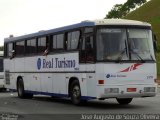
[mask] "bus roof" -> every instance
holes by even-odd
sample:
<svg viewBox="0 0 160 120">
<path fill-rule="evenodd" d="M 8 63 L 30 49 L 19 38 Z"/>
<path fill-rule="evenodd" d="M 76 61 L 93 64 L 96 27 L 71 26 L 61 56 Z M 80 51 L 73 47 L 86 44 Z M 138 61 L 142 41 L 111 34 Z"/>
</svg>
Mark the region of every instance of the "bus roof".
<svg viewBox="0 0 160 120">
<path fill-rule="evenodd" d="M 92 21 L 89 20 L 83 21 L 79 23 L 71 25 L 66 26 L 53 29 L 49 30 L 44 30 L 34 33 L 21 36 L 16 37 L 12 37 L 6 38 L 5 37 L 4 42 L 11 42 L 16 40 L 29 39 L 39 36 L 41 36 L 54 33 L 62 31 L 69 30 L 81 27 L 87 27 L 87 26 L 89 27 L 99 25 L 112 25 L 129 26 L 127 25 L 132 26 L 146 26 L 150 27 L 152 26 L 148 23 L 139 21 L 132 20 L 122 19 L 104 19 L 100 20 L 96 20 Z"/>
</svg>

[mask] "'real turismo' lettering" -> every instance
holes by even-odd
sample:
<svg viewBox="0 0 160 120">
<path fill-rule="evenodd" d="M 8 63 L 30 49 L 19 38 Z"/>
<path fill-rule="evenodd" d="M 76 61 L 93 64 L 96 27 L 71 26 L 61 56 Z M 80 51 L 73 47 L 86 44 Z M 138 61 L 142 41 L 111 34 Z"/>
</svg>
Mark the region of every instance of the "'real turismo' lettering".
<svg viewBox="0 0 160 120">
<path fill-rule="evenodd" d="M 75 68 L 76 63 L 75 60 L 65 60 L 65 58 L 62 60 L 57 59 L 59 58 L 55 58 L 56 64 L 56 68 Z"/>
<path fill-rule="evenodd" d="M 63 58 L 64 59 L 56 58 L 52 58 L 48 60 L 46 59 L 42 59 L 42 64 L 40 59 L 40 57 L 37 61 L 38 65 L 37 63 L 39 70 L 41 65 L 43 66 L 41 68 L 47 69 L 54 68 L 75 68 L 76 66 L 76 60 Z"/>
<path fill-rule="evenodd" d="M 50 61 L 48 61 L 45 59 L 43 59 L 43 68 L 53 68 L 53 63 L 54 65 L 53 61 L 53 57 Z"/>
</svg>

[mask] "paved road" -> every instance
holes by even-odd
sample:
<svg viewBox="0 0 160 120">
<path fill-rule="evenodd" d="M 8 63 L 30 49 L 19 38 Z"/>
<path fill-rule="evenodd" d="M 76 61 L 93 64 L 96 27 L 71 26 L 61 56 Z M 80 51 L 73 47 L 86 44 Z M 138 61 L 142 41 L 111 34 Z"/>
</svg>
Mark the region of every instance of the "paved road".
<svg viewBox="0 0 160 120">
<path fill-rule="evenodd" d="M 57 120 L 61 118 L 68 120 L 69 119 L 84 119 L 86 116 L 82 116 L 86 114 L 88 115 L 99 114 L 108 114 L 106 115 L 113 114 L 159 114 L 160 112 L 160 93 L 158 93 L 156 97 L 148 98 L 139 98 L 133 99 L 132 103 L 129 105 L 119 105 L 114 99 L 110 99 L 102 101 L 98 101 L 94 100 L 95 101 L 89 101 L 88 103 L 81 106 L 74 106 L 69 99 L 54 99 L 50 97 L 46 96 L 36 96 L 32 99 L 20 99 L 17 97 L 17 93 L 12 93 L 8 92 L 2 93 L 1 91 L 0 96 L 0 113 L 2 113 L 1 117 L 0 118 L 4 117 L 8 115 L 18 115 L 19 119 L 25 120 L 31 119 L 35 120 L 35 119 L 39 120 L 55 118 L 55 120 Z M 94 117 L 92 116 L 87 116 L 88 118 L 89 120 L 89 117 Z M 76 114 L 74 115 L 69 115 L 71 114 Z M 13 116 L 8 116 L 11 117 Z"/>
</svg>

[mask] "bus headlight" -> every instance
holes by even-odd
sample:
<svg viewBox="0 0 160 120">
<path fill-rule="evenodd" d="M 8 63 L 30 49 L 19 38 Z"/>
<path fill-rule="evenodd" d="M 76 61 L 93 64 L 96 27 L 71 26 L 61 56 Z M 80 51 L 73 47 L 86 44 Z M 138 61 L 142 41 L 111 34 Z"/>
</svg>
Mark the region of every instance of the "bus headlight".
<svg viewBox="0 0 160 120">
<path fill-rule="evenodd" d="M 105 88 L 105 92 L 106 94 L 109 93 L 119 93 L 119 88 Z"/>
<path fill-rule="evenodd" d="M 155 92 L 156 88 L 154 87 L 144 87 L 144 92 Z"/>
</svg>

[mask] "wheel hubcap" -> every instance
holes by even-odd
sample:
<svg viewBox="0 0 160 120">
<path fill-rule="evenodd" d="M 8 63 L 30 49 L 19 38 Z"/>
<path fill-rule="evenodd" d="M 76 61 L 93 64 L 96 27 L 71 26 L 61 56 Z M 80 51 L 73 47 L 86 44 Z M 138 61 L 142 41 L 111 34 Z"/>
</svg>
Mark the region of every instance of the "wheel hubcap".
<svg viewBox="0 0 160 120">
<path fill-rule="evenodd" d="M 80 95 L 80 91 L 79 86 L 75 86 L 73 89 L 73 97 L 78 98 Z"/>
</svg>

